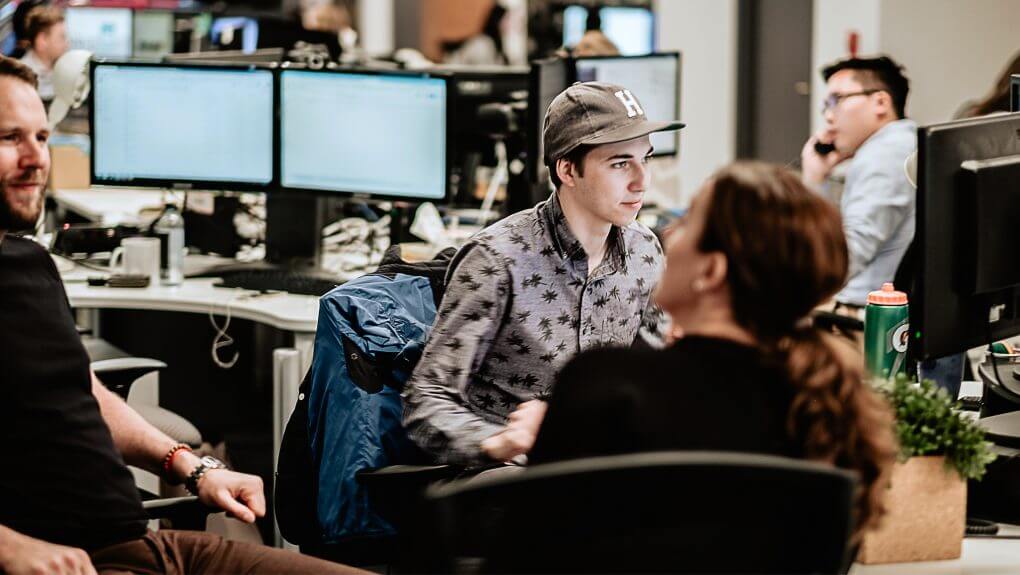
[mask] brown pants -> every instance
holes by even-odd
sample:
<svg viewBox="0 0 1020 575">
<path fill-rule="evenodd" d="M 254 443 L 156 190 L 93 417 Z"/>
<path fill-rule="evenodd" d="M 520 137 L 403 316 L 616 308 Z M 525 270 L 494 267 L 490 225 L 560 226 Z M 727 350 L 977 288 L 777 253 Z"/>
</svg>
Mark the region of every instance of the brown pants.
<svg viewBox="0 0 1020 575">
<path fill-rule="evenodd" d="M 165 574 L 169 575 L 202 574 L 297 574 L 312 573 L 335 574 L 357 574 L 366 572 L 351 567 L 327 562 L 286 550 L 230 541 L 211 533 L 189 531 L 161 530 L 157 532 L 150 531 L 142 538 L 103 548 L 92 553 L 90 558 L 99 574 Z"/>
</svg>

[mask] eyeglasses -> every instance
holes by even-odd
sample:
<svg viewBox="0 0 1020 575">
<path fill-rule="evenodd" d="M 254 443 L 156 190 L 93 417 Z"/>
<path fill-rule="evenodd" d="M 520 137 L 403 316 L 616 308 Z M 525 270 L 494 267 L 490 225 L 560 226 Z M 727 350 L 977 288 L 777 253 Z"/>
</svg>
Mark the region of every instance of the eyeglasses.
<svg viewBox="0 0 1020 575">
<path fill-rule="evenodd" d="M 832 93 L 823 101 L 822 114 L 838 106 L 840 102 L 847 98 L 855 96 L 870 95 L 884 90 L 876 89 L 869 89 L 856 92 L 846 93 Z"/>
</svg>

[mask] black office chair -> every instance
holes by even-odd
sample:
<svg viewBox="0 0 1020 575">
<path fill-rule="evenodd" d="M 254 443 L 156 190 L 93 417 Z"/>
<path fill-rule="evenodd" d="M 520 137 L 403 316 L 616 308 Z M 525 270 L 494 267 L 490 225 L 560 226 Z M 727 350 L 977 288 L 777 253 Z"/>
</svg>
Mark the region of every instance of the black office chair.
<svg viewBox="0 0 1020 575">
<path fill-rule="evenodd" d="M 855 474 L 825 465 L 765 455 L 709 452 L 658 452 L 583 459 L 536 466 L 514 474 L 472 478 L 430 487 L 426 495 L 434 506 L 446 571 L 500 573 L 630 573 L 653 572 L 690 573 L 844 573 L 850 564 L 851 511 L 856 483 Z"/>
<path fill-rule="evenodd" d="M 163 526 L 179 530 L 205 531 L 208 514 L 222 512 L 222 510 L 208 507 L 195 496 L 187 496 L 162 498 L 140 489 L 143 507 L 148 518 L 161 520 Z"/>
</svg>

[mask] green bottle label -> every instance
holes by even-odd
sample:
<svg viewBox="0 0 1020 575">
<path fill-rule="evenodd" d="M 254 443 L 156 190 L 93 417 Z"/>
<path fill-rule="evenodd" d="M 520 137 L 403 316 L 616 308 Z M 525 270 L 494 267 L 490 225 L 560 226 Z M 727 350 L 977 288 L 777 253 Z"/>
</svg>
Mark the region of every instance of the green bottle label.
<svg viewBox="0 0 1020 575">
<path fill-rule="evenodd" d="M 906 354 L 909 338 L 908 305 L 889 306 L 869 304 L 865 312 L 865 362 L 867 370 L 872 377 L 886 379 L 906 371 Z"/>
</svg>

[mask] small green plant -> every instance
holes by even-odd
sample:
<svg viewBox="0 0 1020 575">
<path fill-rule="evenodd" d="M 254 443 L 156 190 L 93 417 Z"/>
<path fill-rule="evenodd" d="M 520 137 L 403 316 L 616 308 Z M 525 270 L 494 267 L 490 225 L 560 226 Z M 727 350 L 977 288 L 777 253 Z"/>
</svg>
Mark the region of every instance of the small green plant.
<svg viewBox="0 0 1020 575">
<path fill-rule="evenodd" d="M 996 458 L 991 443 L 985 440 L 982 428 L 973 420 L 962 415 L 948 393 L 930 380 L 924 380 L 918 383 L 901 374 L 893 380 L 879 384 L 879 388 L 886 396 L 895 412 L 897 434 L 900 444 L 900 457 L 901 461 L 913 456 L 945 455 L 947 467 L 954 469 L 963 479 L 979 479 L 984 475 L 986 466 Z"/>
</svg>

